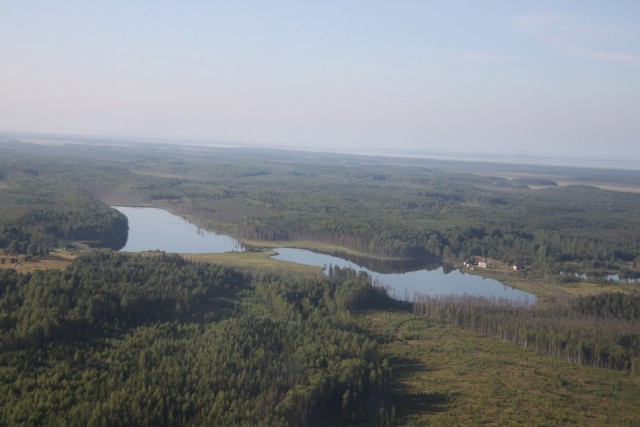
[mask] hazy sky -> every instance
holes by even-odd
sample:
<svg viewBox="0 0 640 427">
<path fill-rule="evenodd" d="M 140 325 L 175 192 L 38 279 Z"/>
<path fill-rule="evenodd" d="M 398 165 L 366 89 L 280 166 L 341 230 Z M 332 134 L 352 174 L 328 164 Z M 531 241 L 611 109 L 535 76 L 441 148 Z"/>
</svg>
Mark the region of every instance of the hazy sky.
<svg viewBox="0 0 640 427">
<path fill-rule="evenodd" d="M 393 148 L 571 156 L 640 159 L 640 0 L 464 1 L 343 0 L 293 1 L 34 1 L 0 0 L 0 129 L 12 130 L 170 138 L 322 148 L 385 149 Z"/>
</svg>

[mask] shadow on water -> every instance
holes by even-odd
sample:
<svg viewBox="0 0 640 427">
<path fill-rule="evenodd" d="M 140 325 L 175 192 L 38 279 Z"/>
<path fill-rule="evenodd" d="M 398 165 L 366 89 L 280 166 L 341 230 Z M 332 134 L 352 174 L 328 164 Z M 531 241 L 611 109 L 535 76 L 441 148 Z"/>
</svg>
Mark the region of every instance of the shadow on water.
<svg viewBox="0 0 640 427">
<path fill-rule="evenodd" d="M 426 257 L 402 259 L 393 258 L 389 259 L 374 258 L 340 253 L 340 257 L 353 263 L 375 272 L 385 274 L 399 274 L 422 270 L 432 271 L 438 269 L 441 265 L 440 260 L 434 257 Z"/>
<path fill-rule="evenodd" d="M 91 241 L 86 242 L 90 247 L 95 248 L 104 248 L 113 250 L 118 251 L 125 247 L 128 239 L 128 231 L 126 234 L 118 236 L 114 238 L 110 239 Z"/>
</svg>

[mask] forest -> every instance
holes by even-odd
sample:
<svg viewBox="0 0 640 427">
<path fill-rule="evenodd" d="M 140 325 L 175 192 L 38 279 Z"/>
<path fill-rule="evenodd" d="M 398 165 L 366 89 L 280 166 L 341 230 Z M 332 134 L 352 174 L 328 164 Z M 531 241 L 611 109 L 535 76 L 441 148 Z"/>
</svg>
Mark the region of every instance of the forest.
<svg viewBox="0 0 640 427">
<path fill-rule="evenodd" d="M 475 418 L 463 414 L 471 388 L 412 397 L 413 388 L 442 386 L 436 355 L 467 359 L 456 379 L 473 370 L 484 353 L 495 351 L 509 358 L 504 364 L 528 370 L 535 354 L 542 356 L 529 378 L 542 396 L 547 394 L 553 377 L 581 365 L 580 375 L 558 382 L 573 393 L 571 399 L 545 400 L 548 412 L 522 412 L 543 424 L 598 422 L 612 425 L 640 419 L 636 409 L 640 376 L 640 296 L 635 281 L 620 287 L 610 277 L 633 280 L 640 277 L 640 171 L 553 167 L 286 151 L 100 142 L 75 145 L 39 146 L 9 139 L 0 144 L 0 248 L 6 256 L 46 259 L 51 251 L 69 246 L 80 256 L 65 268 L 19 272 L 3 262 L 0 274 L 0 425 L 412 425 L 412 420 L 452 422 L 436 414 L 455 413 L 472 423 L 486 422 L 489 412 L 496 423 L 512 424 L 523 417 L 508 411 L 492 414 L 508 397 L 498 392 L 473 402 Z M 346 257 L 380 270 L 397 271 L 444 266 L 447 271 L 474 257 L 486 257 L 519 266 L 510 278 L 553 284 L 567 291 L 564 298 L 541 297 L 537 306 L 522 306 L 474 297 L 416 297 L 410 302 L 394 301 L 365 275 L 335 268 L 326 275 L 233 269 L 164 252 L 136 255 L 114 252 L 127 242 L 128 219 L 110 206 L 116 204 L 166 208 L 205 228 L 236 236 L 251 248 L 276 242 L 332 244 Z M 604 415 L 584 403 L 580 412 L 562 419 L 575 401 L 589 401 L 595 394 L 603 405 L 622 405 L 615 415 Z M 492 381 L 502 385 L 502 367 L 496 367 Z M 492 337 L 491 345 L 479 342 L 477 337 Z M 541 371 L 550 372 L 551 379 L 539 380 Z M 471 347 L 462 355 L 455 345 Z"/>
<path fill-rule="evenodd" d="M 79 258 L 65 271 L 48 270 L 21 275 L 9 270 L 0 272 L 1 375 L 0 422 L 6 425 L 316 425 L 318 420 L 388 422 L 391 411 L 388 389 L 390 372 L 387 361 L 380 359 L 375 342 L 356 328 L 349 315 L 351 310 L 394 304 L 381 291 L 353 273 L 336 271 L 332 278 L 310 279 L 288 282 L 276 277 L 251 277 L 208 264 L 191 263 L 176 255 L 128 256 L 106 251 L 96 251 Z"/>
<path fill-rule="evenodd" d="M 636 171 L 570 168 L 488 164 L 420 159 L 401 159 L 260 149 L 191 148 L 145 145 L 83 145 L 83 151 L 67 147 L 38 147 L 18 142 L 2 147 L 0 161 L 2 206 L 0 210 L 5 242 L 16 237 L 5 227 L 20 225 L 20 215 L 38 215 L 29 208 L 54 208 L 57 225 L 40 225 L 45 230 L 33 230 L 39 237 L 51 228 L 62 238 L 102 240 L 105 229 L 114 233 L 113 248 L 121 241 L 124 229 L 121 218 L 106 211 L 92 216 L 91 209 L 102 209 L 99 202 L 158 206 L 186 216 L 204 228 L 224 232 L 248 241 L 282 240 L 310 240 L 339 245 L 375 258 L 402 258 L 414 264 L 441 263 L 459 264 L 471 256 L 490 257 L 523 267 L 523 274 L 554 276 L 559 280 L 570 280 L 560 272 L 584 274 L 598 281 L 611 275 L 632 279 L 640 275 L 640 216 L 633 214 L 640 209 L 640 173 Z M 90 215 L 93 220 L 71 217 L 70 206 L 75 215 Z M 617 187 L 629 191 L 610 191 L 601 188 Z M 74 229 L 64 222 L 78 224 Z"/>
</svg>

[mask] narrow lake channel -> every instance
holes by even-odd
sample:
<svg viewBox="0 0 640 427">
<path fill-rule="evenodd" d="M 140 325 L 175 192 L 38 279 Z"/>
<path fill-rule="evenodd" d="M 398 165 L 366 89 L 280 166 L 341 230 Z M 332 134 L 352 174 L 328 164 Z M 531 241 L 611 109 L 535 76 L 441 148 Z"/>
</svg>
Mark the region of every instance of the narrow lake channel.
<svg viewBox="0 0 640 427">
<path fill-rule="evenodd" d="M 442 267 L 430 270 L 422 269 L 400 273 L 382 273 L 371 270 L 348 260 L 339 257 L 318 253 L 306 249 L 278 248 L 274 259 L 321 267 L 326 273 L 331 265 L 368 273 L 375 282 L 387 288 L 391 296 L 397 299 L 411 299 L 415 293 L 430 295 L 473 295 L 491 298 L 502 298 L 527 304 L 533 304 L 536 300 L 535 296 L 507 286 L 496 280 L 469 274 L 456 270 L 445 273 Z M 140 207 L 112 206 L 127 216 L 129 224 L 129 236 L 126 244 L 122 251 L 139 252 L 150 250 L 159 250 L 172 253 L 217 253 L 245 251 L 242 244 L 232 237 L 200 229 L 190 222 L 163 209 Z"/>
</svg>

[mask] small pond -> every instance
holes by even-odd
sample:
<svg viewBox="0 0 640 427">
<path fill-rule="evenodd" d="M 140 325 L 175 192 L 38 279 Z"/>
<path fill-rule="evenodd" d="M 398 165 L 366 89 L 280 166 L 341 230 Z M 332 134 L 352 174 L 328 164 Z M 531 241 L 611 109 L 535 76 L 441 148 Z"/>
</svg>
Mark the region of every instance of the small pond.
<svg viewBox="0 0 640 427">
<path fill-rule="evenodd" d="M 388 288 L 390 295 L 398 300 L 411 299 L 415 293 L 431 295 L 474 295 L 492 298 L 502 298 L 527 304 L 535 303 L 535 296 L 507 286 L 495 280 L 465 273 L 457 270 L 446 272 L 439 266 L 430 269 L 424 268 L 403 272 L 380 272 L 339 257 L 317 253 L 306 249 L 278 248 L 274 259 L 321 267 L 327 272 L 330 265 L 367 272 L 376 283 Z M 219 253 L 245 250 L 240 242 L 228 236 L 203 230 L 186 220 L 163 209 L 139 207 L 112 206 L 127 216 L 129 225 L 128 241 L 121 251 L 136 252 L 158 250 L 173 253 Z"/>
</svg>

